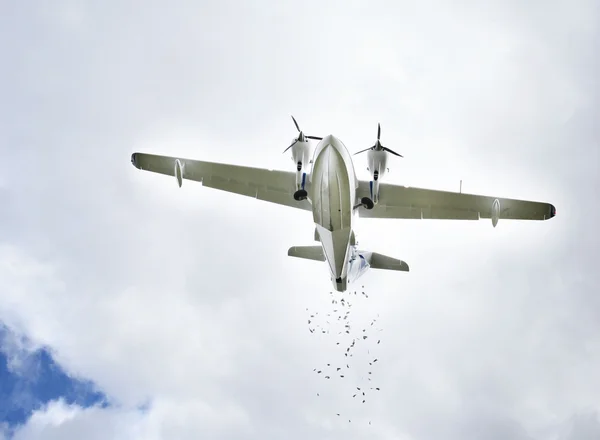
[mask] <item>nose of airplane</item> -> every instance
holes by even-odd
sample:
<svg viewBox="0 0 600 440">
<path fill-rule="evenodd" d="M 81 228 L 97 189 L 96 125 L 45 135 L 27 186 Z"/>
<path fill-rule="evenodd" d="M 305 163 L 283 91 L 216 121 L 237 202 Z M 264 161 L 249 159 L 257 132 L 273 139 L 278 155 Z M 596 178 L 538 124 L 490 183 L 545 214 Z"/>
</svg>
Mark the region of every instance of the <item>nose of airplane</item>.
<svg viewBox="0 0 600 440">
<path fill-rule="evenodd" d="M 337 148 L 339 147 L 339 143 L 338 139 L 334 136 L 330 134 L 324 137 L 323 136 L 322 142 L 321 140 L 322 145 L 331 145 Z"/>
</svg>

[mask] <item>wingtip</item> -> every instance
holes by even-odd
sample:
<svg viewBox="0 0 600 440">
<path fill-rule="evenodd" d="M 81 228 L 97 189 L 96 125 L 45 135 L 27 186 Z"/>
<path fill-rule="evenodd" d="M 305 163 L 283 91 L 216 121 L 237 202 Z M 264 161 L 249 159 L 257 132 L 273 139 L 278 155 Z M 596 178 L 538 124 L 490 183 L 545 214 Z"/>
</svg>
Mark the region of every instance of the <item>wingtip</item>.
<svg viewBox="0 0 600 440">
<path fill-rule="evenodd" d="M 131 162 L 133 166 L 139 169 L 138 157 L 138 153 L 133 153 L 131 156 Z"/>
<path fill-rule="evenodd" d="M 550 204 L 550 218 L 552 218 L 556 216 L 556 207 L 552 204 Z"/>
</svg>

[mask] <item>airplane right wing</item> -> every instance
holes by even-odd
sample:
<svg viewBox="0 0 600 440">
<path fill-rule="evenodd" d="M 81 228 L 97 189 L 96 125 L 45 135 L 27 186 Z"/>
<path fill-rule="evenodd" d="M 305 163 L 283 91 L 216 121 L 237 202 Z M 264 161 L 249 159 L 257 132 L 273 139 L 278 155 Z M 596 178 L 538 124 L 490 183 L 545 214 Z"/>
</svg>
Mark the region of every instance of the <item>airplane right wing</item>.
<svg viewBox="0 0 600 440">
<path fill-rule="evenodd" d="M 498 210 L 500 219 L 535 220 L 546 220 L 556 216 L 555 206 L 549 203 L 519 200 L 487 196 L 410 187 L 381 183 L 379 187 L 379 201 L 372 210 L 360 209 L 359 214 L 362 218 L 424 219 L 478 220 L 482 218 L 492 218 L 495 199 L 499 202 Z M 360 181 L 357 195 L 360 197 L 370 195 L 369 182 Z"/>
<path fill-rule="evenodd" d="M 311 211 L 311 206 L 308 200 L 297 201 L 292 197 L 295 191 L 296 181 L 295 173 L 291 172 L 250 167 L 194 160 L 165 156 L 143 153 L 132 153 L 131 162 L 136 168 L 179 178 L 201 182 L 203 186 L 209 187 L 303 210 Z M 178 168 L 178 160 L 182 167 L 182 172 L 180 176 L 176 175 Z"/>
</svg>

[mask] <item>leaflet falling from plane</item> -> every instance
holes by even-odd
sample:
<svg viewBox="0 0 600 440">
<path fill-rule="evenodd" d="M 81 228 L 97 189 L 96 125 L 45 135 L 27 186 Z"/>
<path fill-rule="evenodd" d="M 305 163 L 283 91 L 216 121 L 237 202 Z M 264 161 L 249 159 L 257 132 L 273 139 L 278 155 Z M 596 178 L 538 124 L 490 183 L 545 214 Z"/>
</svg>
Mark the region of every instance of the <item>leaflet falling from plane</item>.
<svg viewBox="0 0 600 440">
<path fill-rule="evenodd" d="M 379 127 L 376 144 L 368 150 L 371 182 L 357 180 L 352 157 L 344 144 L 332 134 L 324 137 L 305 136 L 294 119 L 299 135 L 287 149 L 292 149 L 292 158 L 296 164 L 295 173 L 142 153 L 133 153 L 130 160 L 136 168 L 175 177 L 179 187 L 186 180 L 199 181 L 204 186 L 251 197 L 312 212 L 316 229 L 314 238 L 322 244 L 317 246 L 291 247 L 287 255 L 321 261 L 327 261 L 334 289 L 343 292 L 371 268 L 409 272 L 406 262 L 372 252 L 359 250 L 354 231 L 357 217 L 399 219 L 476 220 L 489 218 L 495 228 L 500 219 L 531 220 L 547 220 L 557 215 L 553 204 L 400 186 L 379 182 L 387 167 L 387 154 L 401 155 L 381 145 Z M 309 139 L 320 140 L 311 156 Z M 306 169 L 309 156 L 312 166 L 308 174 Z"/>
</svg>

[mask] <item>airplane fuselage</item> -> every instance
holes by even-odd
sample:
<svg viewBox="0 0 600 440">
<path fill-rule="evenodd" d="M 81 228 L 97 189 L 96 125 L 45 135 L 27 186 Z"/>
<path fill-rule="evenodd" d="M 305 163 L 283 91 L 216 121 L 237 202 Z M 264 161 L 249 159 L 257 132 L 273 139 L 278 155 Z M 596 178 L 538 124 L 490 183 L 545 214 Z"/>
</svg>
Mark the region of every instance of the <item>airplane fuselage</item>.
<svg viewBox="0 0 600 440">
<path fill-rule="evenodd" d="M 345 291 L 349 280 L 349 266 L 353 261 L 357 261 L 357 267 L 350 271 L 351 278 L 356 278 L 360 275 L 356 269 L 365 266 L 361 259 L 356 255 L 354 227 L 358 182 L 351 156 L 344 144 L 334 136 L 330 135 L 323 138 L 316 147 L 313 155 L 313 159 L 308 196 L 312 206 L 313 217 L 319 237 L 328 264 L 334 287 L 337 291 Z"/>
</svg>

